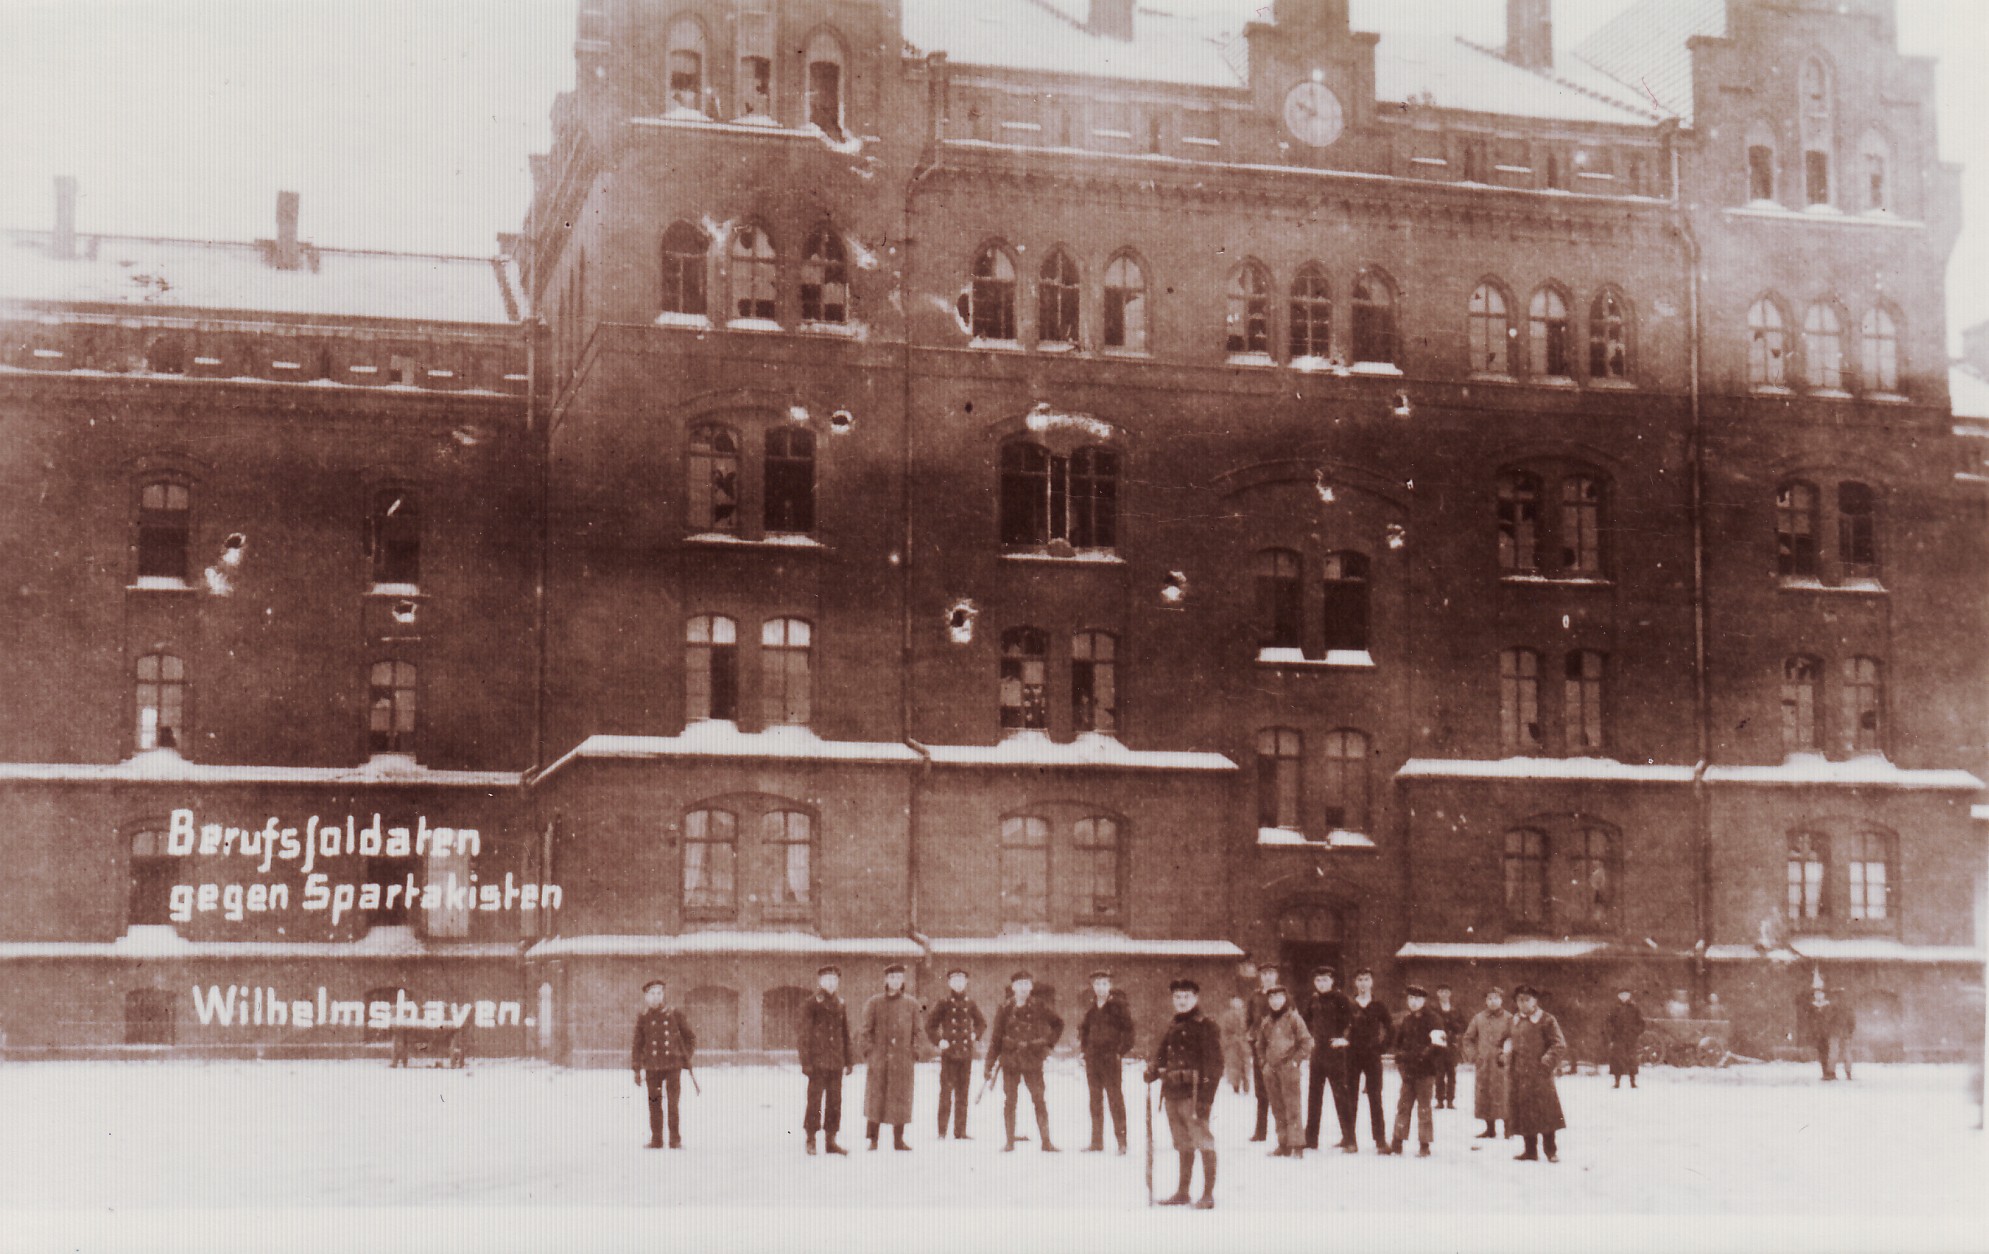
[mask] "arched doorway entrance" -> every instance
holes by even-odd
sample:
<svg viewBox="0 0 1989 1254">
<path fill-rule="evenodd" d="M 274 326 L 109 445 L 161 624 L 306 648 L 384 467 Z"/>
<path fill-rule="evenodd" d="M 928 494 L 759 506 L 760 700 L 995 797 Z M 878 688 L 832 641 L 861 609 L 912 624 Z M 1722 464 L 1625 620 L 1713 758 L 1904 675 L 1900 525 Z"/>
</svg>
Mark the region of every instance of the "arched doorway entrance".
<svg viewBox="0 0 1989 1254">
<path fill-rule="evenodd" d="M 1287 904 L 1278 916 L 1276 925 L 1282 974 L 1286 985 L 1296 991 L 1310 988 L 1312 971 L 1321 966 L 1331 966 L 1340 972 L 1339 987 L 1346 987 L 1348 980 L 1343 964 L 1346 951 L 1344 915 L 1339 908 L 1326 902 L 1300 901 Z"/>
</svg>

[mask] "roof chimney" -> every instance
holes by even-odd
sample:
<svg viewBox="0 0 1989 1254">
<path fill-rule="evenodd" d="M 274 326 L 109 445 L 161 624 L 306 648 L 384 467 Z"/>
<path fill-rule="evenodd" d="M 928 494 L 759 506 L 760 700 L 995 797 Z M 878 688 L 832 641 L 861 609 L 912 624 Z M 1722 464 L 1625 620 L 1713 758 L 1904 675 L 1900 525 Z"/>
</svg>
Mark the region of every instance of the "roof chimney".
<svg viewBox="0 0 1989 1254">
<path fill-rule="evenodd" d="M 1086 29 L 1093 34 L 1129 43 L 1134 37 L 1134 14 L 1135 0 L 1090 0 Z"/>
<path fill-rule="evenodd" d="M 274 263 L 278 269 L 292 270 L 300 268 L 302 259 L 298 238 L 300 195 L 294 191 L 279 191 L 277 199 L 277 229 Z"/>
<path fill-rule="evenodd" d="M 1507 0 L 1507 23 L 1508 29 L 1505 56 L 1512 63 L 1532 70 L 1550 70 L 1553 66 L 1553 52 L 1551 0 Z"/>
<path fill-rule="evenodd" d="M 49 254 L 56 259 L 68 260 L 75 258 L 75 217 L 77 193 L 77 180 L 72 176 L 58 176 L 54 179 L 56 218 Z"/>
</svg>

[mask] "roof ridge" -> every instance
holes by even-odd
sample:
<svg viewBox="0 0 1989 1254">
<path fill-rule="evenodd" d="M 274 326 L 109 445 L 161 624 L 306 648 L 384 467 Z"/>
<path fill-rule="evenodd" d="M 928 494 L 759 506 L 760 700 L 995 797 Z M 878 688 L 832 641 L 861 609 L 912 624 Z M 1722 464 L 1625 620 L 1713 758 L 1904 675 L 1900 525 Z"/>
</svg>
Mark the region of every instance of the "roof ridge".
<svg viewBox="0 0 1989 1254">
<path fill-rule="evenodd" d="M 1662 121 L 1665 115 L 1636 106 L 1566 78 L 1550 69 L 1535 68 L 1512 61 L 1500 52 L 1460 35 L 1455 35 L 1457 42 L 1514 68 L 1597 101 L 1642 117 L 1653 122 Z M 1614 82 L 1620 83 L 1629 91 L 1629 86 L 1597 67 L 1591 66 Z M 1586 65 L 1586 59 L 1578 57 Z"/>
<path fill-rule="evenodd" d="M 77 241 L 89 240 L 157 245 L 174 245 L 221 249 L 259 250 L 264 241 L 162 236 L 102 231 L 77 231 Z M 299 241 L 299 247 L 313 250 L 321 255 L 371 256 L 411 259 L 424 259 L 484 264 L 505 260 L 503 253 L 482 255 L 384 249 L 358 248 Z M 55 232 L 47 227 L 0 227 L 0 231 L 18 241 L 29 238 L 46 241 L 53 238 Z"/>
<path fill-rule="evenodd" d="M 1076 31 L 1087 34 L 1093 33 L 1088 27 L 1076 20 L 1057 6 L 1045 0 L 1027 0 L 1034 6 L 1050 14 Z"/>
</svg>

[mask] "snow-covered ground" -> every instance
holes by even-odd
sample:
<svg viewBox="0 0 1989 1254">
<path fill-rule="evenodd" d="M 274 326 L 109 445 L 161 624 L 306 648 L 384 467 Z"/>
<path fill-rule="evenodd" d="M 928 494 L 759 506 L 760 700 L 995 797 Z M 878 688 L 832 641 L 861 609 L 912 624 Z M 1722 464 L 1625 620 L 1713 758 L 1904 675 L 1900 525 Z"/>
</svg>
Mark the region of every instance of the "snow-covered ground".
<svg viewBox="0 0 1989 1254">
<path fill-rule="evenodd" d="M 1355 1229 L 1390 1250 L 1468 1230 L 1470 1249 L 1556 1248 L 1555 1227 L 1622 1249 L 1693 1216 L 1729 1217 L 1786 1241 L 1792 1214 L 1817 1235 L 1792 1248 L 1906 1248 L 1900 1220 L 1928 1223 L 1926 1247 L 1945 1232 L 1989 1243 L 1986 1145 L 1960 1067 L 1862 1066 L 1854 1083 L 1819 1084 L 1813 1067 L 1776 1063 L 1721 1070 L 1647 1070 L 1640 1090 L 1612 1090 L 1605 1076 L 1564 1077 L 1560 1088 L 1569 1119 L 1558 1165 L 1513 1162 L 1518 1142 L 1473 1140 L 1469 1073 L 1460 1076 L 1460 1110 L 1439 1112 L 1435 1158 L 1385 1158 L 1364 1150 L 1273 1161 L 1251 1142 L 1252 1099 L 1224 1090 L 1213 1119 L 1222 1150 L 1215 1214 L 1145 1210 L 1139 1073 L 1128 1069 L 1133 1151 L 1126 1157 L 1080 1153 L 1089 1132 L 1081 1068 L 1063 1060 L 1051 1064 L 1051 1131 L 1064 1153 L 1047 1156 L 1032 1142 L 1003 1155 L 999 1089 L 973 1108 L 970 1142 L 935 1140 L 936 1065 L 920 1066 L 910 1153 L 864 1150 L 861 1070 L 845 1084 L 845 1159 L 804 1157 L 799 1122 L 804 1081 L 792 1068 L 716 1066 L 701 1072 L 702 1096 L 684 1090 L 684 1150 L 647 1151 L 643 1095 L 623 1071 L 569 1071 L 521 1061 L 394 1071 L 372 1062 L 40 1063 L 0 1067 L 0 1215 L 42 1210 L 49 1244 L 14 1245 L 35 1228 L 0 1224 L 0 1248 L 96 1248 L 86 1236 L 134 1235 L 102 1223 L 137 1225 L 137 1249 L 223 1249 L 232 1231 L 265 1249 L 460 1248 L 594 1249 L 665 1231 L 710 1238 L 652 1248 L 1090 1248 L 1287 1248 Z M 1171 1186 L 1175 1166 L 1163 1122 L 1156 1130 L 1160 1191 Z M 374 1240 L 349 1240 L 361 1219 L 386 1223 Z M 194 1224 L 158 1209 L 224 1211 Z M 244 1228 L 244 1206 L 272 1212 Z"/>
</svg>

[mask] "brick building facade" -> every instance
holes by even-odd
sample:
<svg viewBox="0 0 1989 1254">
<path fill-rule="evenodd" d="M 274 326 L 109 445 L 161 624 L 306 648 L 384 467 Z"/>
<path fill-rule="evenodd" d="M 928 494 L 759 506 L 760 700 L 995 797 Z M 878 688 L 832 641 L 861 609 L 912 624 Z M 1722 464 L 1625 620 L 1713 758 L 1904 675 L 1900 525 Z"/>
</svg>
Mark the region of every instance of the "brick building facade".
<svg viewBox="0 0 1989 1254">
<path fill-rule="evenodd" d="M 18 877 L 0 958 L 35 976 L 0 1014 L 15 1045 L 118 1042 L 120 1011 L 218 969 L 525 1007 L 479 1047 L 612 1061 L 638 978 L 661 966 L 715 1048 L 782 1049 L 816 964 L 833 957 L 860 989 L 889 961 L 971 969 L 986 1000 L 1017 964 L 1066 989 L 1103 962 L 1147 1005 L 1184 965 L 1224 988 L 1243 953 L 1456 983 L 1544 982 L 1579 1036 L 1615 984 L 1728 1002 L 1748 1048 L 1772 1048 L 1813 978 L 1848 989 L 1880 1049 L 1958 1050 L 1980 1033 L 1981 889 L 1982 639 L 1983 499 L 1949 424 L 1941 285 L 1960 216 L 1955 172 L 1935 156 L 1931 64 L 1896 54 L 1887 2 L 1643 4 L 1557 59 L 1546 0 L 1511 0 L 1507 45 L 1355 30 L 1344 1 L 1283 0 L 1249 25 L 1148 11 L 1128 1 L 587 3 L 526 223 L 500 262 L 343 255 L 280 238 L 249 250 L 21 232 L 0 276 L 9 359 L 0 383 L 20 603 L 1 794 Z M 337 868 L 558 885 L 557 907 L 233 920 L 150 918 L 158 826 L 179 809 L 478 829 L 476 850 Z"/>
</svg>

